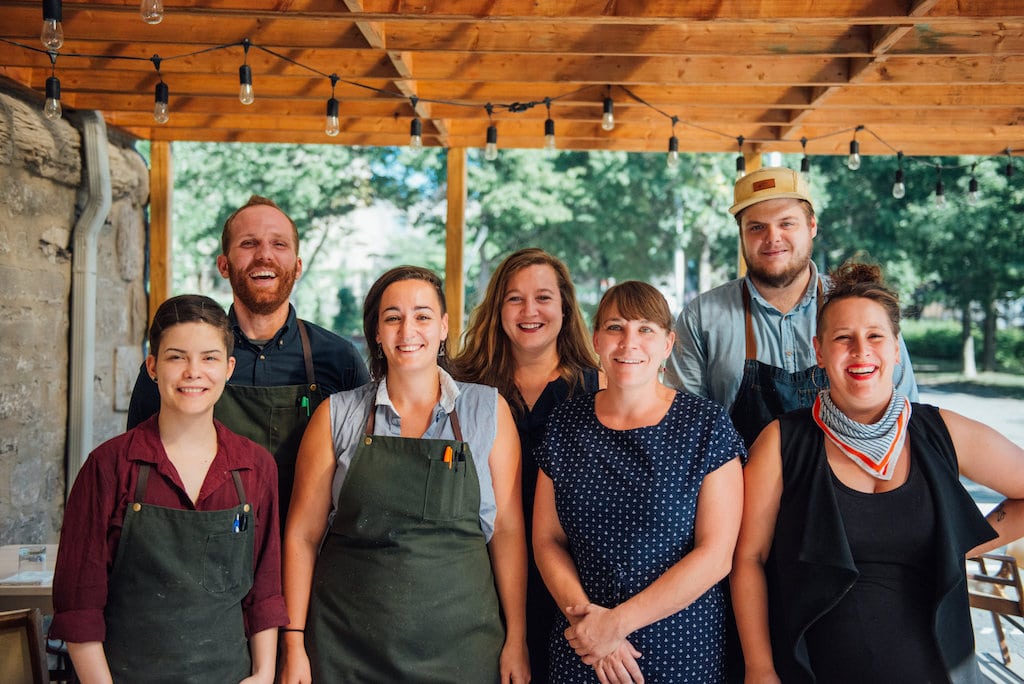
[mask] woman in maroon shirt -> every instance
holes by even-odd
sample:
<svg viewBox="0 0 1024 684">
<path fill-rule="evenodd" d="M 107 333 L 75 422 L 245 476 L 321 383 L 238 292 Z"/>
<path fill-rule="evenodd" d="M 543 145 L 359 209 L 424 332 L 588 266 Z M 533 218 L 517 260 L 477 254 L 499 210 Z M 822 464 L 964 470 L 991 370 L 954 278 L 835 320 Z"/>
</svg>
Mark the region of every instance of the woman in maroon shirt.
<svg viewBox="0 0 1024 684">
<path fill-rule="evenodd" d="M 149 336 L 151 353 L 145 365 L 160 389 L 161 409 L 157 415 L 94 450 L 77 477 L 68 500 L 54 580 L 54 618 L 49 637 L 66 641 L 75 667 L 83 682 L 250 684 L 270 684 L 274 678 L 277 628 L 288 623 L 281 590 L 276 465 L 267 450 L 233 433 L 213 419 L 213 407 L 234 367 L 233 340 L 224 311 L 210 298 L 186 294 L 166 301 L 157 311 Z"/>
</svg>

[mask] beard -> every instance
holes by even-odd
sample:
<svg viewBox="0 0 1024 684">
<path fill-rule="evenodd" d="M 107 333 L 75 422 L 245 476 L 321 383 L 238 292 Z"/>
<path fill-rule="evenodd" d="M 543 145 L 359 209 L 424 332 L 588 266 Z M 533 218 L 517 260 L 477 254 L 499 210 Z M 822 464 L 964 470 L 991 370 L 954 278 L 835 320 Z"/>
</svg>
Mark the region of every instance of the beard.
<svg viewBox="0 0 1024 684">
<path fill-rule="evenodd" d="M 761 267 L 759 263 L 750 259 L 744 248 L 744 258 L 747 264 L 747 275 L 757 284 L 762 284 L 770 288 L 785 288 L 792 284 L 799 278 L 807 273 L 810 261 L 810 253 L 794 254 L 788 265 L 781 270 L 770 271 Z"/>
<path fill-rule="evenodd" d="M 258 270 L 272 270 L 276 275 L 276 288 L 259 288 L 255 287 L 247 272 L 235 269 L 229 260 L 228 265 L 229 280 L 234 295 L 241 304 L 252 313 L 258 315 L 270 315 L 288 302 L 297 277 L 298 264 L 289 272 L 283 271 L 277 267 L 263 266 Z"/>
</svg>

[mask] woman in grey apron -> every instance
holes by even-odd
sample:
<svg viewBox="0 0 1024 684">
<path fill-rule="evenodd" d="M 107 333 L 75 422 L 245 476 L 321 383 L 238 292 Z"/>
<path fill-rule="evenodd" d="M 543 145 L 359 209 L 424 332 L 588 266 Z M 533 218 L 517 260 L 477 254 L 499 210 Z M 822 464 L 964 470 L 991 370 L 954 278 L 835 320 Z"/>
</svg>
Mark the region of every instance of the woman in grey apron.
<svg viewBox="0 0 1024 684">
<path fill-rule="evenodd" d="M 84 466 L 69 497 L 54 581 L 55 618 L 49 636 L 66 640 L 76 670 L 83 681 L 130 683 L 271 684 L 275 669 L 277 628 L 287 622 L 281 590 L 276 475 L 273 459 L 265 449 L 229 431 L 213 419 L 214 406 L 233 368 L 232 337 L 224 311 L 213 300 L 192 294 L 170 299 L 157 310 L 150 334 L 151 355 L 145 365 L 161 391 L 160 413 L 96 449 Z"/>
<path fill-rule="evenodd" d="M 530 676 L 525 641 L 525 536 L 520 494 L 519 445 L 509 407 L 493 388 L 454 381 L 441 366 L 448 327 L 441 280 L 427 269 L 405 266 L 390 270 L 371 287 L 364 305 L 364 329 L 371 346 L 371 374 L 376 381 L 355 390 L 338 393 L 317 409 L 302 440 L 285 542 L 285 581 L 290 623 L 284 630 L 283 683 L 381 682 L 456 683 L 526 682 Z"/>
</svg>

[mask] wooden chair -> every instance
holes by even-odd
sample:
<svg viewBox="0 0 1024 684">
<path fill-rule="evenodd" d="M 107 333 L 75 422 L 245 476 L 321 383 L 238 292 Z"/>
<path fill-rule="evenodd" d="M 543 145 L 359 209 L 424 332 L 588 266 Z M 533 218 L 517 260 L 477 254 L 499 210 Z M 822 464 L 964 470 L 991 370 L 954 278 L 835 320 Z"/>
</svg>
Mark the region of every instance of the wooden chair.
<svg viewBox="0 0 1024 684">
<path fill-rule="evenodd" d="M 49 680 L 43 644 L 41 612 L 36 608 L 0 612 L 0 680 L 6 684 L 47 684 Z"/>
<path fill-rule="evenodd" d="M 1024 625 L 1017 618 L 1024 618 L 1024 591 L 1017 557 L 1005 554 L 988 553 L 968 559 L 968 588 L 971 607 L 991 611 L 995 631 L 1004 665 L 1009 665 L 1011 658 L 1001 620 L 1005 620 L 1024 634 Z"/>
</svg>

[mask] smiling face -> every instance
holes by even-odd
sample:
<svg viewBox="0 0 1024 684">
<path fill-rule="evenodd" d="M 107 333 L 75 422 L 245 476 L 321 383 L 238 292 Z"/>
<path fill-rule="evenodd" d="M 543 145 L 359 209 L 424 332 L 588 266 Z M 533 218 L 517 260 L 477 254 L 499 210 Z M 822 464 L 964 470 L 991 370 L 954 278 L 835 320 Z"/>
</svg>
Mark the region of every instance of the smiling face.
<svg viewBox="0 0 1024 684">
<path fill-rule="evenodd" d="M 817 231 L 816 221 L 808 217 L 803 205 L 799 200 L 786 198 L 762 201 L 744 209 L 740 217 L 740 230 L 742 251 L 750 277 L 758 285 L 775 288 L 786 287 L 808 271 L 813 239 Z"/>
<path fill-rule="evenodd" d="M 893 371 L 899 360 L 899 347 L 896 333 L 885 309 L 878 302 L 862 297 L 851 297 L 831 302 L 824 312 L 820 335 L 813 338 L 818 365 L 825 369 L 829 379 L 831 397 L 836 406 L 853 419 L 868 424 L 876 422 L 884 412 L 893 393 Z"/>
<path fill-rule="evenodd" d="M 230 280 L 236 304 L 244 307 L 254 314 L 268 316 L 287 304 L 295 282 L 302 270 L 301 260 L 298 256 L 293 227 L 285 215 L 277 208 L 265 205 L 253 205 L 239 212 L 231 221 L 230 230 L 225 243 L 228 247 L 226 253 L 218 256 L 217 261 L 219 273 Z"/>
<path fill-rule="evenodd" d="M 509 278 L 508 285 L 504 294 L 501 310 L 501 324 L 516 353 L 536 353 L 555 349 L 563 321 L 562 299 L 559 289 L 557 276 L 553 268 L 546 264 L 535 264 L 521 269 Z"/>
<path fill-rule="evenodd" d="M 220 397 L 235 365 L 235 360 L 226 349 L 223 331 L 211 324 L 200 322 L 185 322 L 168 327 L 162 332 L 159 349 L 147 357 L 146 366 L 150 376 L 156 380 L 161 400 L 161 412 L 168 411 L 186 415 L 201 415 L 208 412 L 212 415 L 214 404 Z"/>
<path fill-rule="evenodd" d="M 387 286 L 380 299 L 376 341 L 380 344 L 387 362 L 387 373 L 436 367 L 439 348 L 448 333 L 448 315 L 441 312 L 441 304 L 433 285 L 423 280 L 409 279 L 395 282 Z"/>
<path fill-rule="evenodd" d="M 613 304 L 607 308 L 595 329 L 593 340 L 595 349 L 600 358 L 602 367 L 606 373 L 609 387 L 616 386 L 621 388 L 654 385 L 658 384 L 658 375 L 661 367 L 670 354 L 674 341 L 674 332 L 667 330 L 659 324 L 646 320 L 628 320 L 621 315 L 617 306 Z"/>
</svg>

